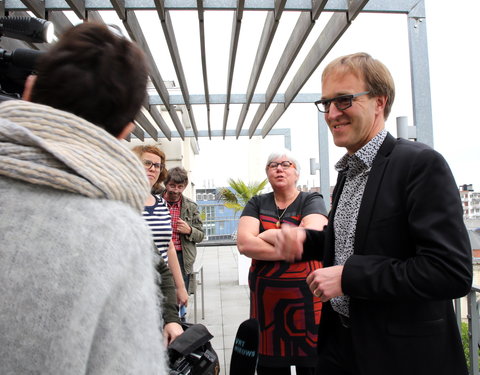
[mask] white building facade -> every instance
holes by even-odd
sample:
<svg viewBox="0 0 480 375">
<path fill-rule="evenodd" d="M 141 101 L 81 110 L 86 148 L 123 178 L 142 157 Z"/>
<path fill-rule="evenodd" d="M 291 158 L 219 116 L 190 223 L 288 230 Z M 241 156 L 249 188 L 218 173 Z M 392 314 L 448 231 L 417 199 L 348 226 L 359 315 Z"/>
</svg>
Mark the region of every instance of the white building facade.
<svg viewBox="0 0 480 375">
<path fill-rule="evenodd" d="M 480 192 L 475 192 L 471 184 L 464 184 L 459 187 L 459 190 L 461 198 L 464 214 L 465 219 L 480 219 Z"/>
</svg>

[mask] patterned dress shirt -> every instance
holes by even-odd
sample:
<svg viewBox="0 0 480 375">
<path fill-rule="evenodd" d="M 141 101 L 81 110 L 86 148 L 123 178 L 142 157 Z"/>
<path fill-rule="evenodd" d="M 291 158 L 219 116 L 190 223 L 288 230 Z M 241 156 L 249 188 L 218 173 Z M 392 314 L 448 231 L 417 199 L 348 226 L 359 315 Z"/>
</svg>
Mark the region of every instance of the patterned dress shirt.
<svg viewBox="0 0 480 375">
<path fill-rule="evenodd" d="M 352 155 L 346 154 L 339 160 L 335 166 L 337 172 L 346 174 L 346 178 L 344 186 L 340 196 L 334 218 L 335 248 L 335 256 L 334 265 L 344 265 L 349 257 L 353 254 L 356 227 L 360 206 L 365 188 L 372 165 L 379 149 L 386 137 L 387 131 L 383 128 L 377 135 L 358 151 Z M 345 316 L 349 317 L 349 296 L 340 296 L 331 299 L 332 308 L 337 312 Z"/>
</svg>

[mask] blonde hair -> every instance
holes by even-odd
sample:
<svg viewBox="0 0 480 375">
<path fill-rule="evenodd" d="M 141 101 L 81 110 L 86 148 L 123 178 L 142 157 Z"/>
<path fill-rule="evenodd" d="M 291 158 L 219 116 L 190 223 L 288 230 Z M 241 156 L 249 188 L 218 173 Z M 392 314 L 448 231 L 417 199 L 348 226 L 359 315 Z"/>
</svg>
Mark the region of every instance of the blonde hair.
<svg viewBox="0 0 480 375">
<path fill-rule="evenodd" d="M 387 101 L 384 110 L 384 117 L 387 121 L 395 96 L 395 87 L 392 75 L 385 65 L 378 60 L 374 59 L 367 53 L 360 52 L 344 56 L 338 58 L 329 63 L 322 73 L 322 83 L 328 75 L 334 72 L 350 73 L 365 81 L 366 91 L 369 91 L 368 97 L 383 96 L 387 96 Z"/>
</svg>

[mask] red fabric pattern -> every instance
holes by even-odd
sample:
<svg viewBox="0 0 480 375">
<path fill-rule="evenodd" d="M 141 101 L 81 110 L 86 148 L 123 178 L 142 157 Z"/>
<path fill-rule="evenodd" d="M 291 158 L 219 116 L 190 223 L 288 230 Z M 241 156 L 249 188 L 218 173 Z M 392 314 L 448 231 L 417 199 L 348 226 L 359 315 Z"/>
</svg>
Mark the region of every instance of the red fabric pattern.
<svg viewBox="0 0 480 375">
<path fill-rule="evenodd" d="M 318 334 L 318 325 L 320 321 L 322 305 L 320 299 L 312 295 L 305 281 L 309 273 L 316 269 L 321 267 L 321 263 L 317 261 L 300 262 L 291 264 L 284 262 L 268 262 L 252 260 L 249 281 L 251 293 L 251 317 L 256 318 L 260 324 L 260 347 L 259 351 L 262 365 L 275 366 L 286 360 L 303 366 L 314 366 Z M 275 229 L 278 218 L 260 214 L 259 218 L 263 229 Z M 301 220 L 300 216 L 282 217 L 282 223 L 298 226 Z"/>
<path fill-rule="evenodd" d="M 167 204 L 170 212 L 172 225 L 172 240 L 177 251 L 181 251 L 182 249 L 181 245 L 180 234 L 178 231 L 178 219 L 180 218 L 181 208 L 181 199 L 180 201 L 171 203 L 167 201 Z"/>
</svg>

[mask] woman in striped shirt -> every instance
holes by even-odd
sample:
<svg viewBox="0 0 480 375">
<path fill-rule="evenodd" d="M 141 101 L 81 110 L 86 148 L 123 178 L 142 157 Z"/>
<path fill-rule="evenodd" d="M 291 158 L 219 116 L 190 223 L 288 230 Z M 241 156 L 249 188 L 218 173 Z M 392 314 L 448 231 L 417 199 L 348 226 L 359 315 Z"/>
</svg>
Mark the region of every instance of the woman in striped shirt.
<svg viewBox="0 0 480 375">
<path fill-rule="evenodd" d="M 152 232 L 153 239 L 159 253 L 168 265 L 174 278 L 177 296 L 177 304 L 187 306 L 188 300 L 188 294 L 183 279 L 175 248 L 172 239 L 172 229 L 170 212 L 164 199 L 159 195 L 150 194 L 145 202 L 145 207 L 142 214 L 150 228 Z M 167 171 L 165 167 L 165 154 L 158 147 L 151 145 L 135 146 L 132 150 L 141 160 L 145 168 L 148 180 L 153 191 L 158 191 L 160 186 L 167 176 Z M 167 324 L 164 328 L 168 336 L 167 338 L 169 342 L 183 332 L 180 326 L 170 330 Z"/>
</svg>

